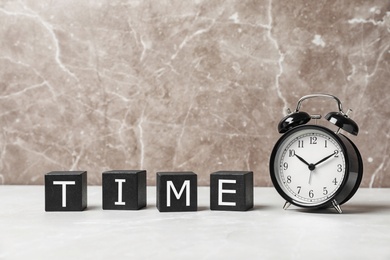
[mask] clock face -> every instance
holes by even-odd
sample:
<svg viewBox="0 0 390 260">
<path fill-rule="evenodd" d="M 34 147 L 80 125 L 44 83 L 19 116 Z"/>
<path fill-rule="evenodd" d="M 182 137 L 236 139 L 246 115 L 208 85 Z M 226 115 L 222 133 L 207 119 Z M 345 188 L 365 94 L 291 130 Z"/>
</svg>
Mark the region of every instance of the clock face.
<svg viewBox="0 0 390 260">
<path fill-rule="evenodd" d="M 329 202 L 336 194 L 342 184 L 346 174 L 346 164 L 345 155 L 341 146 L 334 134 L 330 130 L 326 131 L 322 127 L 306 125 L 308 126 L 299 127 L 285 134 L 280 140 L 275 147 L 271 159 L 271 168 L 271 174 L 274 179 L 274 184 L 277 189 L 290 199 L 290 202 L 302 206 L 318 206 Z"/>
</svg>

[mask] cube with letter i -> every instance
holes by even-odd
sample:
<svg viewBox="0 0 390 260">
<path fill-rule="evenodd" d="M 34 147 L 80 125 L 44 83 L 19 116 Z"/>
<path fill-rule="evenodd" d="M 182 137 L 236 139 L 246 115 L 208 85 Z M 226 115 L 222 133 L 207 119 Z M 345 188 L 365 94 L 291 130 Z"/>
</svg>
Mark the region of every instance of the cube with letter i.
<svg viewBox="0 0 390 260">
<path fill-rule="evenodd" d="M 192 172 L 158 172 L 157 174 L 156 195 L 157 207 L 160 212 L 167 212 L 190 211 L 197 211 L 197 175 Z"/>
<path fill-rule="evenodd" d="M 142 170 L 115 170 L 111 171 L 103 172 L 102 177 L 102 190 L 103 202 L 102 208 L 105 210 L 137 210 L 142 208 L 146 206 L 146 171 Z"/>
<path fill-rule="evenodd" d="M 54 171 L 46 174 L 45 177 L 45 211 L 83 211 L 87 206 L 87 171 Z"/>
<path fill-rule="evenodd" d="M 238 211 L 245 211 L 251 209 L 253 206 L 253 172 L 249 171 L 218 171 L 210 174 L 210 209 L 213 210 Z"/>
</svg>

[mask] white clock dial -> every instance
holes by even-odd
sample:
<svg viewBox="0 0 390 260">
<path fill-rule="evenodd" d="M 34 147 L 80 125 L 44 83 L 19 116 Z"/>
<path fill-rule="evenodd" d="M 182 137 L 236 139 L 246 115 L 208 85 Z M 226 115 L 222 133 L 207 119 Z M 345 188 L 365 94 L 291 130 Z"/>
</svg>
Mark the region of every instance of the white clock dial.
<svg viewBox="0 0 390 260">
<path fill-rule="evenodd" d="M 346 169 L 345 156 L 339 143 L 328 133 L 317 128 L 306 128 L 294 132 L 287 136 L 281 143 L 275 156 L 274 165 L 275 176 L 281 189 L 296 203 L 304 206 L 307 205 L 313 206 L 322 204 L 330 200 L 335 194 L 344 180 Z"/>
</svg>

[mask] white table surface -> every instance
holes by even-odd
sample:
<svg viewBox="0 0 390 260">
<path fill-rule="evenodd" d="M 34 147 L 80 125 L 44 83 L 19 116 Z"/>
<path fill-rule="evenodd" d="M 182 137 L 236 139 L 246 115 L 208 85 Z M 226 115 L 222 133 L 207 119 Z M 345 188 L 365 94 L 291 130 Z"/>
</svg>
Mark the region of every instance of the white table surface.
<svg viewBox="0 0 390 260">
<path fill-rule="evenodd" d="M 390 189 L 360 189 L 354 197 L 342 207 L 344 214 L 339 214 L 333 209 L 318 211 L 309 211 L 292 207 L 287 210 L 282 209 L 284 202 L 273 188 L 255 188 L 255 208 L 247 212 L 213 211 L 209 210 L 209 187 L 198 187 L 198 212 L 186 212 L 160 213 L 155 206 L 155 187 L 147 187 L 148 205 L 146 209 L 135 211 L 122 211 L 102 210 L 101 186 L 88 186 L 88 208 L 82 212 L 44 212 L 44 186 L 0 186 L 0 259 L 87 259 L 249 259 L 390 259 Z"/>
</svg>

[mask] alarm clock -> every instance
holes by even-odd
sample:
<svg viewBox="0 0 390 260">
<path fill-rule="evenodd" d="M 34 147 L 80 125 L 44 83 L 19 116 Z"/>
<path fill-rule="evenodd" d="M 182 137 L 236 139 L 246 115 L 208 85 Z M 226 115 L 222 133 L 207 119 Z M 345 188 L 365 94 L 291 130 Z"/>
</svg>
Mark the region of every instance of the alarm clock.
<svg viewBox="0 0 390 260">
<path fill-rule="evenodd" d="M 282 208 L 286 209 L 292 204 L 299 207 L 315 209 L 333 207 L 340 213 L 343 213 L 340 206 L 349 200 L 356 192 L 361 182 L 363 173 L 363 163 L 361 155 L 355 144 L 346 136 L 339 131 L 343 130 L 353 135 L 357 135 L 359 131 L 358 125 L 348 116 L 348 112 L 344 113 L 340 100 L 335 96 L 327 94 L 311 94 L 299 99 L 296 109 L 281 120 L 278 126 L 279 133 L 283 134 L 274 147 L 270 156 L 269 169 L 272 182 L 277 191 L 287 201 Z M 306 124 L 312 119 L 321 119 L 321 115 L 312 115 L 300 110 L 303 101 L 312 98 L 329 98 L 335 100 L 338 106 L 338 111 L 328 113 L 324 118 L 338 127 L 337 131 L 315 124 Z"/>
</svg>

